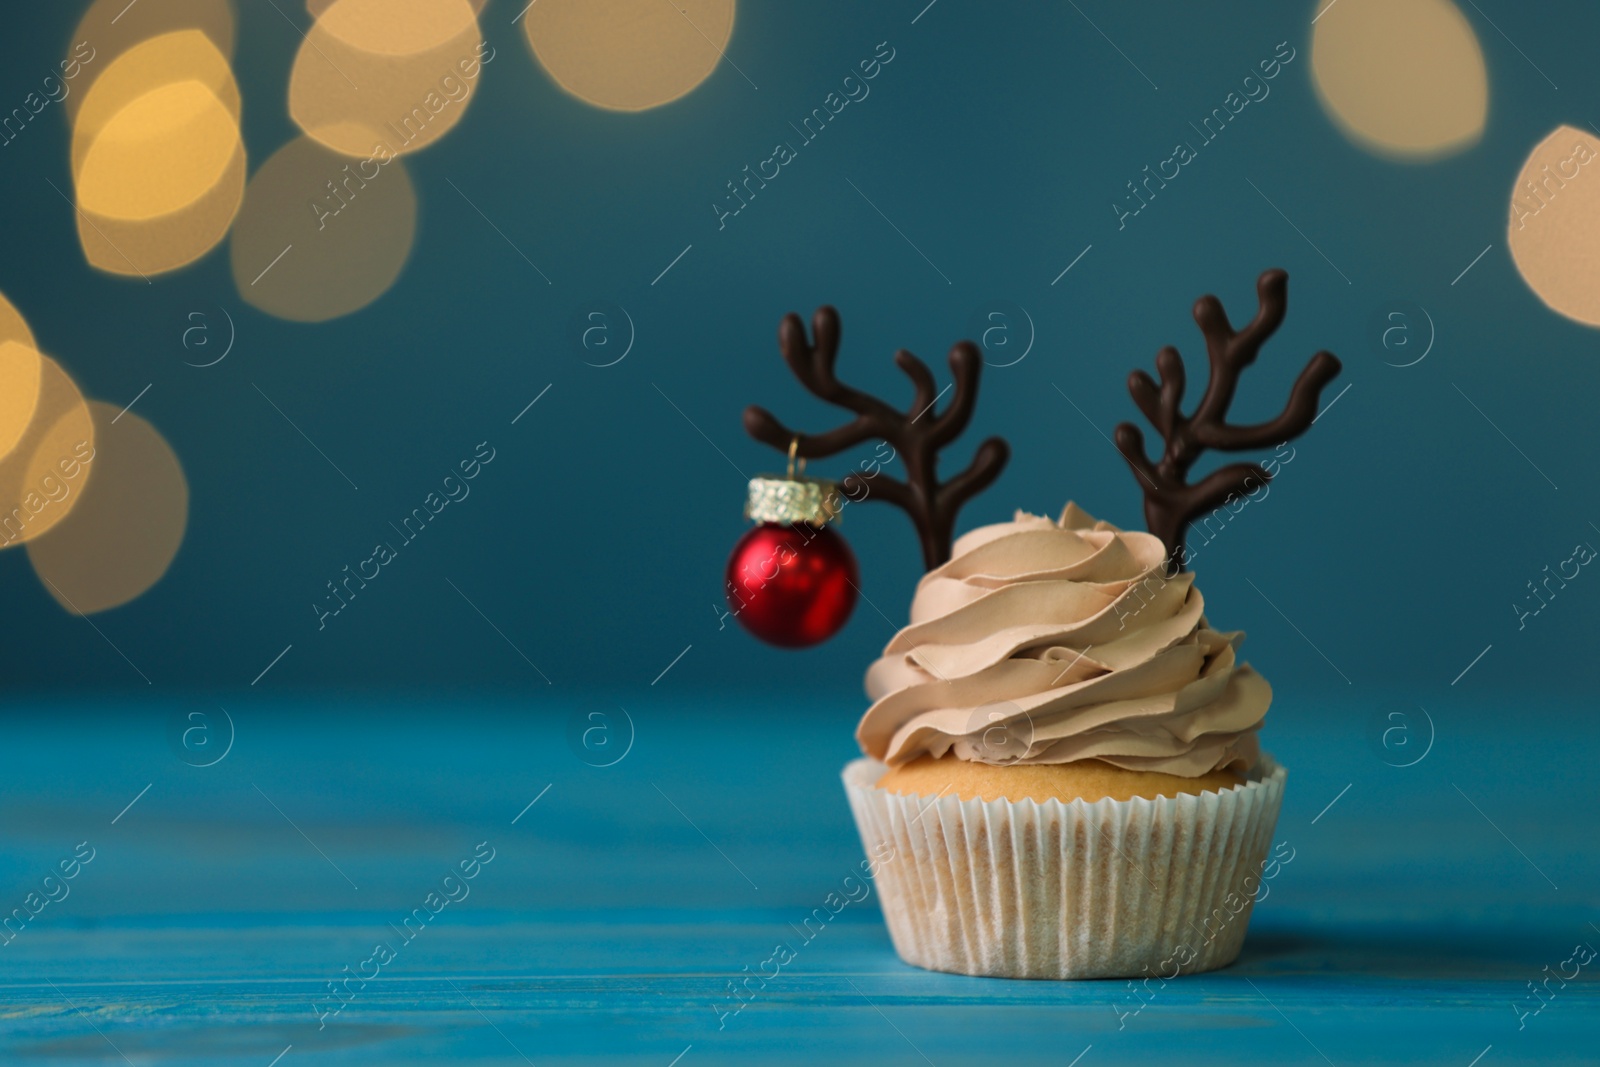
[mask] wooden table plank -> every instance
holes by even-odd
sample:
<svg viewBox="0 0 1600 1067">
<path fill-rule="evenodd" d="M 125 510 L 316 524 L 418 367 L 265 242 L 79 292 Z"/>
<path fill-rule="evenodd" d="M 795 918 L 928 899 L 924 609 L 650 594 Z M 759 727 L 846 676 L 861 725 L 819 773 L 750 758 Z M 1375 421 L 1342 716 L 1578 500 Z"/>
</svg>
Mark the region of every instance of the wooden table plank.
<svg viewBox="0 0 1600 1067">
<path fill-rule="evenodd" d="M 729 1015 L 728 983 L 765 959 L 854 867 L 861 854 L 836 775 L 851 753 L 852 704 L 766 707 L 756 716 L 733 704 L 664 702 L 633 708 L 635 748 L 613 768 L 588 767 L 566 742 L 573 705 L 553 713 L 484 704 L 235 708 L 236 747 L 213 768 L 187 766 L 167 744 L 166 709 L 45 707 L 16 718 L 0 800 L 0 907 L 15 907 L 82 840 L 96 850 L 61 900 L 49 904 L 0 949 L 0 1062 L 253 1064 L 294 1063 L 672 1063 L 864 1061 L 919 1063 L 1145 1063 L 1460 1063 L 1542 1062 L 1595 1063 L 1600 1014 L 1599 959 L 1519 1026 L 1514 1004 L 1581 940 L 1600 946 L 1600 868 L 1586 779 L 1600 736 L 1568 707 L 1534 708 L 1512 742 L 1488 705 L 1452 713 L 1431 756 L 1410 769 L 1387 766 L 1362 729 L 1369 708 L 1331 703 L 1273 717 L 1267 738 L 1292 775 L 1278 836 L 1297 851 L 1256 914 L 1241 962 L 1225 971 L 1166 983 L 1138 1013 L 1127 982 L 1012 982 L 919 972 L 895 958 L 872 900 L 848 906 L 743 1010 Z M 495 850 L 461 898 L 407 944 L 394 929 L 480 841 Z M 366 959 L 378 940 L 397 944 L 394 960 L 320 1029 L 328 982 Z"/>
</svg>

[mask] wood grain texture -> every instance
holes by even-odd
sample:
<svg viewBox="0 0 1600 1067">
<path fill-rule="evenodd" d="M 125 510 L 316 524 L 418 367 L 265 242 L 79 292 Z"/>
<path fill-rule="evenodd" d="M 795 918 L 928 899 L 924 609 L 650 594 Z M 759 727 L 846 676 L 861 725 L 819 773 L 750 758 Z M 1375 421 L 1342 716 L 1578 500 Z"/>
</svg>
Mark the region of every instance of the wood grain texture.
<svg viewBox="0 0 1600 1067">
<path fill-rule="evenodd" d="M 1583 941 L 1600 947 L 1600 867 L 1588 784 L 1600 737 L 1577 712 L 1556 705 L 1524 709 L 1511 744 L 1488 702 L 1435 712 L 1435 747 L 1413 767 L 1375 742 L 1363 704 L 1292 704 L 1281 692 L 1265 740 L 1292 773 L 1277 836 L 1296 852 L 1256 911 L 1241 961 L 1224 971 L 1175 980 L 1138 1000 L 1125 982 L 1017 982 L 925 973 L 897 961 L 871 898 L 848 906 L 808 940 L 797 930 L 861 858 L 837 774 L 851 755 L 852 703 L 630 702 L 634 746 L 612 767 L 587 766 L 568 740 L 596 709 L 623 731 L 616 705 L 574 703 L 552 711 L 476 703 L 230 705 L 236 744 L 214 767 L 187 766 L 169 744 L 168 706 L 12 708 L 0 802 L 0 910 L 10 914 L 81 841 L 96 853 L 0 950 L 0 1064 L 111 1064 L 357 1064 L 625 1064 L 794 1063 L 1078 1064 L 1403 1063 L 1595 1063 L 1600 1025 L 1600 958 L 1551 993 L 1520 1030 L 1516 1005 Z M 727 989 L 783 940 L 798 956 L 736 1015 Z M 326 1022 L 327 983 L 359 968 L 381 941 L 395 956 Z M 460 894 L 407 940 L 399 929 L 434 891 Z M 484 841 L 495 854 L 470 880 L 442 881 Z"/>
</svg>

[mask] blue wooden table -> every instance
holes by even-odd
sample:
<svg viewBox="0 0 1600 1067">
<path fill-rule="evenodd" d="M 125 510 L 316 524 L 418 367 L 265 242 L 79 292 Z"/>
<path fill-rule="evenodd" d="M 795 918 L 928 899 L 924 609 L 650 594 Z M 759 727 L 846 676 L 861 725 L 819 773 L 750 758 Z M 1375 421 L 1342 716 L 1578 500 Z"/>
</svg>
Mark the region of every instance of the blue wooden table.
<svg viewBox="0 0 1600 1067">
<path fill-rule="evenodd" d="M 1453 704 L 1402 721 L 1374 718 L 1389 706 L 1280 695 L 1265 736 L 1291 775 L 1277 837 L 1294 851 L 1255 914 L 1242 957 L 1234 967 L 1137 993 L 1125 982 L 1044 983 L 922 973 L 895 958 L 872 897 L 846 906 L 807 941 L 800 926 L 857 865 L 861 851 L 838 781 L 858 707 L 848 698 L 553 703 L 311 701 L 230 705 L 13 706 L 6 725 L 0 856 L 0 1064 L 556 1064 L 579 1061 L 689 1067 L 715 1063 L 1034 1064 L 1575 1064 L 1600 1062 L 1600 958 L 1580 965 L 1574 946 L 1600 946 L 1600 862 L 1592 780 L 1600 739 L 1591 711 L 1569 702 Z M 756 995 L 733 999 L 729 984 L 760 967 L 786 941 L 798 955 Z"/>
</svg>

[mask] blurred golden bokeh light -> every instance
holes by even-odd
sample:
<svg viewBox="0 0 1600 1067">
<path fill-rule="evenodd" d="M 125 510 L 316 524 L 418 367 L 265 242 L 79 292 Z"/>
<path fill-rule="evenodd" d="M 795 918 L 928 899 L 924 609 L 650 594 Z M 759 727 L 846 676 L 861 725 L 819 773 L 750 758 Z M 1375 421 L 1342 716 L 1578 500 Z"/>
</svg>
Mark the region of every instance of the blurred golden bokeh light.
<svg viewBox="0 0 1600 1067">
<path fill-rule="evenodd" d="M 120 606 L 143 594 L 165 574 L 183 541 L 188 515 L 189 488 L 178 458 L 160 433 L 138 415 L 95 400 L 89 406 L 96 430 L 93 482 L 82 495 L 82 502 L 45 537 L 30 541 L 27 550 L 34 569 L 56 600 L 70 612 L 86 615 Z"/>
<path fill-rule="evenodd" d="M 242 201 L 247 165 L 239 124 L 241 100 L 231 67 L 211 37 L 196 28 L 165 33 L 131 46 L 112 62 L 86 95 L 74 125 L 72 159 L 80 243 L 90 264 L 107 272 L 144 277 L 182 267 L 204 255 L 224 238 Z"/>
<path fill-rule="evenodd" d="M 187 80 L 161 87 L 132 101 L 101 129 L 86 153 L 78 175 L 77 187 L 80 206 L 94 214 L 129 220 L 149 219 L 175 212 L 196 202 L 219 183 L 238 150 L 240 138 L 236 120 L 212 91 L 199 81 Z"/>
<path fill-rule="evenodd" d="M 476 13 L 466 0 L 338 0 L 317 20 L 317 28 L 345 46 L 370 54 L 407 58 L 428 54 L 449 43 L 463 33 L 477 33 Z"/>
<path fill-rule="evenodd" d="M 335 4 L 338 0 L 307 0 L 306 6 L 308 13 L 315 17 L 319 17 Z M 476 15 L 480 16 L 488 0 L 468 0 Z"/>
<path fill-rule="evenodd" d="M 308 135 L 337 151 L 353 157 L 382 159 L 420 149 L 438 139 L 460 121 L 475 91 L 485 56 L 493 57 L 483 42 L 473 6 L 466 0 L 335 0 L 317 20 L 297 53 L 290 80 L 289 113 Z"/>
<path fill-rule="evenodd" d="M 0 294 L 0 343 L 7 341 L 17 341 L 31 347 L 35 344 L 32 332 L 25 319 L 3 294 Z"/>
<path fill-rule="evenodd" d="M 243 144 L 238 144 L 220 180 L 202 198 L 169 215 L 145 220 L 130 220 L 98 215 L 79 208 L 78 233 L 88 263 L 109 273 L 146 276 L 173 270 L 199 259 L 223 240 L 241 207 L 246 186 L 246 159 Z"/>
<path fill-rule="evenodd" d="M 127 0 L 96 0 L 80 20 L 61 70 L 70 75 L 68 92 L 62 101 L 69 119 L 75 119 L 90 87 L 126 52 L 152 39 L 180 31 L 196 31 L 205 36 L 225 59 L 233 54 L 235 38 L 235 18 L 230 0 L 158 0 L 129 4 Z"/>
<path fill-rule="evenodd" d="M 1508 241 L 1514 263 L 1525 281 L 1543 302 L 1558 313 L 1588 325 L 1600 326 L 1600 161 L 1600 139 L 1572 126 L 1561 126 L 1534 148 L 1517 178 L 1511 196 Z"/>
<path fill-rule="evenodd" d="M 42 356 L 33 348 L 31 340 L 0 339 L 0 461 L 8 457 L 27 431 L 39 402 L 43 373 Z M 0 320 L 10 308 L 0 296 Z M 8 328 L 4 322 L 0 321 L 0 338 L 5 338 Z"/>
<path fill-rule="evenodd" d="M 259 309 L 287 320 L 319 322 L 354 312 L 381 296 L 395 281 L 409 256 L 416 228 L 417 200 L 403 161 L 395 157 L 386 163 L 345 157 L 304 136 L 287 143 L 263 164 L 251 179 L 233 233 L 230 252 L 233 275 L 241 297 Z"/>
<path fill-rule="evenodd" d="M 1327 6 L 1318 0 L 1319 15 L 1312 30 L 1312 78 L 1323 107 L 1347 136 L 1366 149 L 1391 158 L 1426 160 L 1456 152 L 1476 142 L 1484 130 L 1488 106 L 1488 79 L 1481 47 L 1463 12 L 1449 0 L 1343 0 Z"/>
<path fill-rule="evenodd" d="M 78 387 L 55 360 L 31 350 L 18 354 L 19 342 L 10 341 L 0 344 L 0 367 L 31 359 L 37 362 L 40 378 L 38 396 L 24 428 L 12 448 L 0 462 L 0 549 L 13 547 L 36 538 L 60 523 L 76 506 L 89 480 L 89 469 L 95 455 L 96 427 Z"/>
<path fill-rule="evenodd" d="M 586 102 L 609 110 L 638 111 L 663 105 L 684 96 L 707 78 L 719 63 L 733 31 L 735 0 L 538 0 L 524 14 L 524 31 L 539 63 L 559 86 Z"/>
<path fill-rule="evenodd" d="M 42 365 L 31 330 L 23 317 L 4 295 L 0 293 L 0 459 L 4 459 L 20 440 L 28 425 L 38 401 L 41 383 Z"/>
<path fill-rule="evenodd" d="M 209 89 L 237 122 L 242 100 L 228 60 L 206 35 L 196 30 L 184 30 L 145 40 L 110 63 L 94 87 L 86 93 L 73 127 L 72 170 L 75 178 L 100 133 L 134 102 L 154 91 L 182 82 L 195 81 Z"/>
</svg>

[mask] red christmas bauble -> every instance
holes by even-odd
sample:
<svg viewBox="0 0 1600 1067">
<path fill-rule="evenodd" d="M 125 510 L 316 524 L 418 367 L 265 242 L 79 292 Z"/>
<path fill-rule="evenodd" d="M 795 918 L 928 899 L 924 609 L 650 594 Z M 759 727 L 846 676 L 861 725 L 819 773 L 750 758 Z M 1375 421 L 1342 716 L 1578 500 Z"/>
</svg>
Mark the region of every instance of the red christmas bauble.
<svg viewBox="0 0 1600 1067">
<path fill-rule="evenodd" d="M 849 544 L 830 526 L 795 523 L 762 523 L 749 531 L 738 541 L 727 564 L 727 599 L 735 617 L 751 634 L 777 647 L 800 648 L 815 645 L 835 635 L 847 621 L 857 600 L 858 568 Z"/>
</svg>

